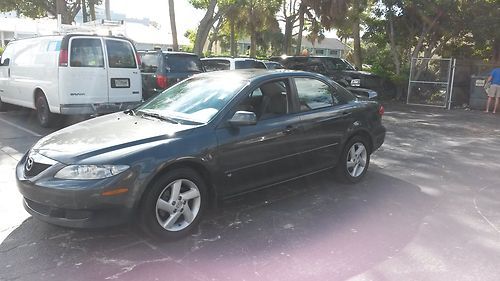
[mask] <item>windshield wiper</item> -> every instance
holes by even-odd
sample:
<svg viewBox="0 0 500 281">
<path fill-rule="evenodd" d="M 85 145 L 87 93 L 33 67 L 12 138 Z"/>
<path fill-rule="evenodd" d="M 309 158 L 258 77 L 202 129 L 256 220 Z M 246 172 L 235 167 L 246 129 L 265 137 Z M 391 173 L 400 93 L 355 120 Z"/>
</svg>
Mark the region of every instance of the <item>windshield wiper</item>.
<svg viewBox="0 0 500 281">
<path fill-rule="evenodd" d="M 174 119 L 170 118 L 166 116 L 161 115 L 157 113 L 150 112 L 144 111 L 140 111 L 142 114 L 142 116 L 146 116 L 155 118 L 163 121 L 167 121 L 175 124 L 179 124 L 179 122 Z"/>
</svg>

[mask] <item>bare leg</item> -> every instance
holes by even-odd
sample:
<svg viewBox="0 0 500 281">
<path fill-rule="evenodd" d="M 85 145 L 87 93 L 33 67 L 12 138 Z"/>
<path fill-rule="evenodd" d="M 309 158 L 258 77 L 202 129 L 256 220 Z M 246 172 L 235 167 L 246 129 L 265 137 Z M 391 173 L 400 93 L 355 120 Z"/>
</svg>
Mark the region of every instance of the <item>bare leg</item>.
<svg viewBox="0 0 500 281">
<path fill-rule="evenodd" d="M 496 97 L 495 101 L 494 110 L 493 108 L 493 113 L 496 113 L 497 107 L 499 103 L 499 99 L 500 99 L 499 97 Z"/>
<path fill-rule="evenodd" d="M 489 112 L 490 105 L 491 103 L 492 97 L 489 97 L 488 95 L 487 103 L 486 107 L 485 112 Z"/>
</svg>

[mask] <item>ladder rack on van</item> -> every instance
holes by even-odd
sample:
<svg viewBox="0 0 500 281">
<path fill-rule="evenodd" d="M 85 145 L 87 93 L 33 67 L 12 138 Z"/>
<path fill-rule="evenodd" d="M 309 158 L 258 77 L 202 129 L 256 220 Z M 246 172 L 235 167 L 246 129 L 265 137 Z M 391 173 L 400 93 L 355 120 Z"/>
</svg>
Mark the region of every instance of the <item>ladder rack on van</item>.
<svg viewBox="0 0 500 281">
<path fill-rule="evenodd" d="M 123 20 L 116 21 L 106 20 L 97 20 L 93 21 L 80 24 L 76 25 L 64 24 L 59 24 L 57 34 L 64 35 L 70 33 L 83 33 L 104 35 L 125 36 L 125 29 Z"/>
</svg>

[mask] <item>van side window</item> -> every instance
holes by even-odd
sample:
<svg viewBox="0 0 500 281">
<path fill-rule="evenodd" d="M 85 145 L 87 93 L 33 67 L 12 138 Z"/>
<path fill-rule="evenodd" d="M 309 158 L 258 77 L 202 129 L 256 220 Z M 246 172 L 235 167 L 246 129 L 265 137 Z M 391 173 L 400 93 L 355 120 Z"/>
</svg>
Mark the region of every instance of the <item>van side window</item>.
<svg viewBox="0 0 500 281">
<path fill-rule="evenodd" d="M 15 45 L 13 44 L 11 44 L 7 46 L 1 57 L 0 66 L 5 66 L 9 65 L 12 58 L 11 58 L 14 52 Z"/>
<path fill-rule="evenodd" d="M 71 41 L 70 60 L 70 67 L 104 67 L 104 61 L 102 47 L 100 39 L 84 38 L 76 38 Z"/>
<path fill-rule="evenodd" d="M 108 56 L 108 62 L 110 68 L 135 68 L 137 67 L 135 59 L 135 54 L 133 49 L 130 43 L 126 41 L 110 40 L 106 40 L 106 45 Z"/>
</svg>

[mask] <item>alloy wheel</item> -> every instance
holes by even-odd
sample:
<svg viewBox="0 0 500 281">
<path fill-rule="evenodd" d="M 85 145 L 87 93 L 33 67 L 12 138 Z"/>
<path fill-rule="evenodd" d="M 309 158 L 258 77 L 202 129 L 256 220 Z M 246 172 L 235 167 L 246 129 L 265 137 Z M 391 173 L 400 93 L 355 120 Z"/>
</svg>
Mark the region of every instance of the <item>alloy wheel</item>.
<svg viewBox="0 0 500 281">
<path fill-rule="evenodd" d="M 156 204 L 156 217 L 158 222 L 165 230 L 174 232 L 176 231 L 180 231 L 186 228 L 194 221 L 200 210 L 201 204 L 201 196 L 197 185 L 192 181 L 185 179 L 177 179 L 169 184 L 163 189 L 158 198 Z"/>
</svg>

